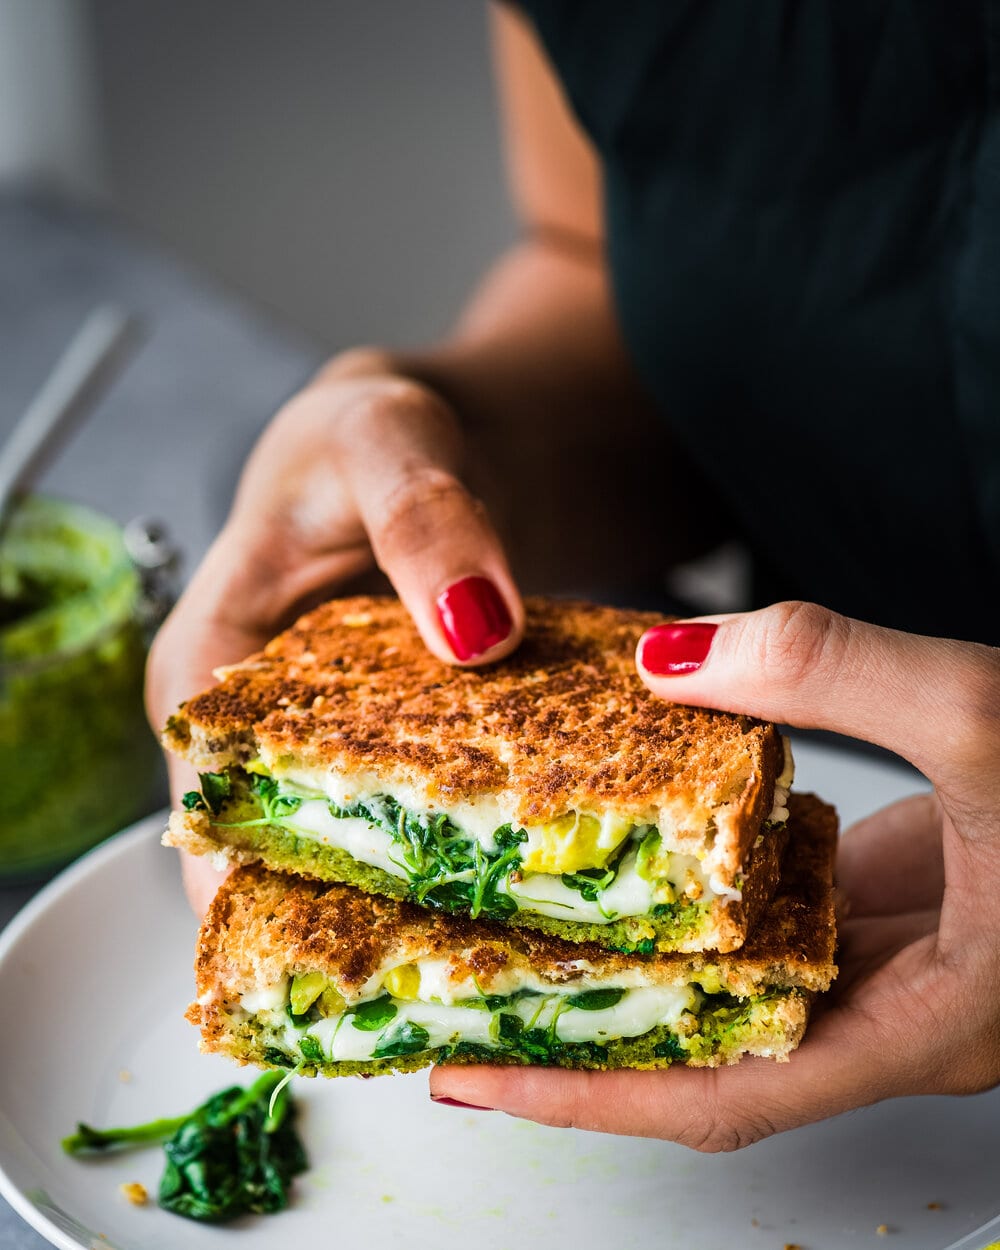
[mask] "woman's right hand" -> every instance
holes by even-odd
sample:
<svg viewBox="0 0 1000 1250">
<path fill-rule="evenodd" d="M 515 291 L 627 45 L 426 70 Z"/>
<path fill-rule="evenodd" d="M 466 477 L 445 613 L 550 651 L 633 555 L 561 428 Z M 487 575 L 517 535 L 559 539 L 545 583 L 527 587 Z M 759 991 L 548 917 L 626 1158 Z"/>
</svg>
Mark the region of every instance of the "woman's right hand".
<svg viewBox="0 0 1000 1250">
<path fill-rule="evenodd" d="M 390 579 L 430 650 L 445 662 L 472 665 L 495 660 L 515 649 L 523 632 L 523 607 L 500 542 L 482 506 L 461 482 L 462 441 L 454 414 L 444 401 L 422 385 L 392 374 L 390 358 L 363 348 L 340 357 L 280 411 L 262 435 L 245 467 L 230 517 L 154 642 L 147 674 L 147 711 L 157 732 L 180 703 L 212 683 L 214 669 L 254 652 L 303 610 L 377 565 Z M 222 877 L 204 861 L 184 857 L 185 883 L 194 908 L 203 912 Z M 173 801 L 194 783 L 191 768 L 173 758 L 169 760 Z"/>
</svg>

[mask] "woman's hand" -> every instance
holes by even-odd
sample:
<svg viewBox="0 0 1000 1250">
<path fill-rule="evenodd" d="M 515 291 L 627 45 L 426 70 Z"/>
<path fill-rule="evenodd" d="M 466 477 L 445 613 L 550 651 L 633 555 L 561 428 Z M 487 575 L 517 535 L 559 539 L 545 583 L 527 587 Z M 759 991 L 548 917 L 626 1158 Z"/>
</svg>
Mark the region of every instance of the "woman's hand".
<svg viewBox="0 0 1000 1250">
<path fill-rule="evenodd" d="M 640 676 L 654 692 L 673 701 L 723 708 L 805 728 L 828 729 L 879 744 L 909 760 L 935 784 L 934 793 L 903 800 L 847 830 L 839 851 L 838 876 L 851 908 L 840 930 L 839 977 L 829 995 L 817 1002 L 806 1038 L 786 1065 L 753 1058 L 723 1069 L 596 1073 L 540 1069 L 437 1068 L 431 1076 L 432 1094 L 550 1124 L 675 1140 L 703 1151 L 732 1150 L 777 1132 L 897 1095 L 978 1093 L 1000 1082 L 1000 765 L 1000 651 L 978 645 L 906 635 L 840 617 L 811 604 L 785 603 L 752 614 L 656 627 L 644 636 L 637 651 Z"/>
<path fill-rule="evenodd" d="M 157 732 L 182 701 L 212 683 L 212 670 L 256 651 L 301 611 L 378 565 L 389 577 L 431 651 L 447 662 L 472 665 L 496 659 L 515 648 L 523 631 L 523 608 L 500 543 L 482 507 L 460 482 L 461 441 L 451 409 L 428 388 L 391 374 L 388 360 L 378 352 L 360 350 L 343 356 L 275 416 L 246 465 L 230 518 L 154 642 L 147 672 L 147 706 Z M 205 861 L 184 857 L 185 882 L 194 907 L 203 912 L 221 878 Z M 194 781 L 190 768 L 172 758 L 170 772 L 175 801 Z"/>
</svg>

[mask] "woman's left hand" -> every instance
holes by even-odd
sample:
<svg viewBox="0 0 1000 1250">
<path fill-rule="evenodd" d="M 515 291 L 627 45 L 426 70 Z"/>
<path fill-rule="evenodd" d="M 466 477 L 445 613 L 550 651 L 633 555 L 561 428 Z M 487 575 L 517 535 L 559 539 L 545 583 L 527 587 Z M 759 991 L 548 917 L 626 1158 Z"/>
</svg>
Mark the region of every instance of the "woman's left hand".
<svg viewBox="0 0 1000 1250">
<path fill-rule="evenodd" d="M 1000 650 L 979 645 L 907 635 L 840 617 L 809 603 L 785 603 L 754 613 L 660 626 L 643 635 L 638 652 L 639 673 L 652 691 L 673 701 L 721 708 L 805 728 L 823 728 L 882 745 L 910 761 L 933 782 L 935 791 L 904 800 L 855 824 L 841 839 L 837 877 L 850 905 L 840 929 L 839 977 L 829 995 L 816 1001 L 808 1034 L 787 1064 L 752 1058 L 721 1069 L 591 1072 L 539 1068 L 439 1067 L 431 1075 L 432 1095 L 549 1124 L 674 1140 L 703 1151 L 733 1150 L 775 1133 L 887 1098 L 919 1094 L 968 1094 L 1000 1083 L 1000 731 Z"/>
</svg>

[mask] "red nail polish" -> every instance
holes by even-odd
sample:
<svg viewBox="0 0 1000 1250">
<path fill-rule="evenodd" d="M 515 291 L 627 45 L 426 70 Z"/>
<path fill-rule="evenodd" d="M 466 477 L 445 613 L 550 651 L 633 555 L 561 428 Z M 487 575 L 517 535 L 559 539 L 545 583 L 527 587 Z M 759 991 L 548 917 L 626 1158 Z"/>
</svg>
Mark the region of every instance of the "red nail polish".
<svg viewBox="0 0 1000 1250">
<path fill-rule="evenodd" d="M 431 1094 L 431 1098 L 434 1103 L 439 1105 L 455 1107 L 464 1109 L 483 1110 L 493 1110 L 494 1108 L 485 1107 L 460 1101 L 446 1096 L 439 1096 Z"/>
<path fill-rule="evenodd" d="M 488 578 L 471 576 L 452 584 L 439 595 L 436 602 L 440 621 L 455 657 L 463 662 L 481 655 L 508 637 L 512 628 L 512 619 L 508 609 L 498 590 Z"/>
<path fill-rule="evenodd" d="M 677 622 L 655 627 L 646 632 L 640 642 L 639 659 L 643 669 L 654 675 L 680 675 L 693 672 L 700 668 L 708 653 L 715 633 L 718 627 L 716 623 L 698 622 Z"/>
</svg>

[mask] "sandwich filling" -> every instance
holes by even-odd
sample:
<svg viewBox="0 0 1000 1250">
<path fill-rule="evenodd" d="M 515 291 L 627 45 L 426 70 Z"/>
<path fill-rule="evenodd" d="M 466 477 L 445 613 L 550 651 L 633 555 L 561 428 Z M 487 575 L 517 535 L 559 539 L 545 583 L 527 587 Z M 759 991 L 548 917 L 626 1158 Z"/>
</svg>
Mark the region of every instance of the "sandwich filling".
<svg viewBox="0 0 1000 1250">
<path fill-rule="evenodd" d="M 244 995 L 230 1015 L 232 1027 L 253 1031 L 263 1061 L 279 1066 L 319 1070 L 340 1064 L 367 1063 L 435 1052 L 438 1059 L 453 1055 L 545 1064 L 585 1057 L 598 1064 L 608 1058 L 607 1048 L 622 1039 L 645 1039 L 651 1061 L 704 1061 L 732 1044 L 743 1030 L 771 1027 L 775 1054 L 783 1050 L 785 1039 L 780 1022 L 784 1000 L 802 992 L 792 989 L 774 990 L 743 1000 L 724 992 L 708 993 L 702 984 L 643 984 L 641 975 L 620 977 L 616 982 L 554 985 L 528 973 L 501 993 L 483 993 L 474 978 L 467 984 L 448 974 L 447 961 L 433 960 L 390 969 L 375 989 L 350 1004 L 321 972 L 306 972 Z M 766 1043 L 755 1052 L 766 1056 L 772 1053 Z"/>
<path fill-rule="evenodd" d="M 416 794 L 389 793 L 348 783 L 329 771 L 285 770 L 277 776 L 260 759 L 244 768 L 201 774 L 201 791 L 184 796 L 187 810 L 207 810 L 216 829 L 267 829 L 316 849 L 333 848 L 404 883 L 410 899 L 431 907 L 499 920 L 522 911 L 559 920 L 602 926 L 627 917 L 648 917 L 675 922 L 679 930 L 695 930 L 716 900 L 739 899 L 743 880 L 724 881 L 713 869 L 710 849 L 698 855 L 672 849 L 658 826 L 614 813 L 569 812 L 556 820 L 533 826 L 513 823 L 493 796 L 428 811 Z M 786 743 L 786 767 L 776 785 L 770 827 L 787 820 L 787 799 L 791 778 L 791 755 Z"/>
<path fill-rule="evenodd" d="M 811 996 L 826 989 L 835 975 L 832 870 L 837 835 L 836 814 L 813 796 L 792 796 L 782 877 L 752 935 L 737 952 L 658 953 L 641 960 L 589 941 L 567 942 L 530 926 L 493 925 L 354 889 L 351 885 L 276 872 L 254 862 L 238 868 L 219 888 L 200 932 L 196 965 L 198 997 L 187 1017 L 202 1029 L 202 1047 L 250 1062 L 333 1076 L 416 1069 L 433 1062 L 537 1063 L 582 1068 L 657 1068 L 676 1061 L 702 1067 L 734 1062 L 747 1053 L 785 1059 L 804 1032 Z"/>
</svg>

